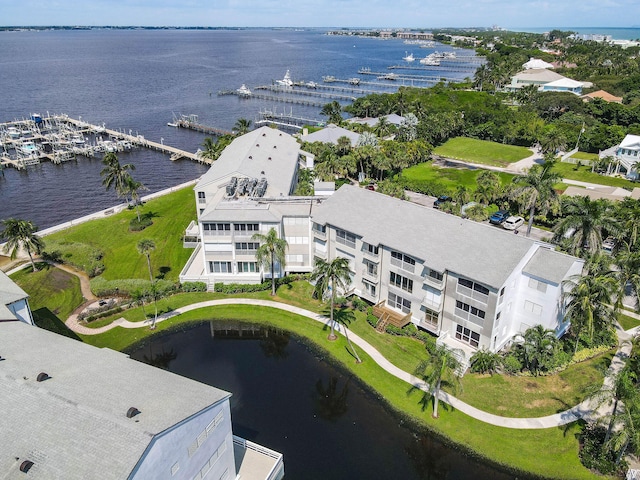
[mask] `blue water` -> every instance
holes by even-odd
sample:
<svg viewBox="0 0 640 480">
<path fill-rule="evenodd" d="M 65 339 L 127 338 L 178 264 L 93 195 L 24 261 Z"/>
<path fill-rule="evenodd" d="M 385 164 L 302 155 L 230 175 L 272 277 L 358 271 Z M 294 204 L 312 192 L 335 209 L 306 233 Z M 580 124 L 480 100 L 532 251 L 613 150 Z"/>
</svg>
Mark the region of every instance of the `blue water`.
<svg viewBox="0 0 640 480">
<path fill-rule="evenodd" d="M 244 83 L 251 88 L 270 84 L 290 70 L 293 80 L 322 82 L 323 75 L 347 78 L 358 76 L 357 71 L 361 66 L 384 72 L 388 66 L 401 63 L 406 51 L 412 51 L 418 59 L 434 50 L 404 44 L 400 41 L 325 35 L 321 30 L 294 31 L 290 30 L 251 29 L 230 31 L 142 30 L 38 31 L 0 33 L 0 91 L 4 92 L 0 106 L 0 123 L 26 117 L 33 113 L 62 113 L 113 129 L 123 129 L 194 153 L 203 142 L 203 134 L 167 127 L 175 114 L 197 114 L 201 123 L 230 130 L 238 118 L 259 119 L 259 111 L 267 109 L 323 120 L 317 108 L 216 95 L 219 90 L 234 90 Z M 99 174 L 102 166 L 99 159 L 88 160 L 81 157 L 78 162 L 56 167 L 46 162 L 23 173 L 6 168 L 4 177 L 0 176 L 0 220 L 13 216 L 32 220 L 42 229 L 115 204 L 117 200 L 114 192 L 104 192 Z M 206 171 L 206 167 L 187 161 L 171 163 L 167 156 L 146 150 L 121 155 L 121 161 L 136 165 L 135 177 L 152 192 L 196 178 Z M 447 76 L 465 77 L 473 74 L 446 72 Z M 425 75 L 440 72 L 416 72 Z M 451 50 L 439 45 L 440 50 Z"/>
</svg>

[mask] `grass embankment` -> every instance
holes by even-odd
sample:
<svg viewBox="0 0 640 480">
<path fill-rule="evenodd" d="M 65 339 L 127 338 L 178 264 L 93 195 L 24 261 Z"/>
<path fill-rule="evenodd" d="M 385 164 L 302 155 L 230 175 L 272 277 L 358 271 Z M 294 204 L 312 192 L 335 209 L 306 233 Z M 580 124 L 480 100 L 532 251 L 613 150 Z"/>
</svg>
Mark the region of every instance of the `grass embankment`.
<svg viewBox="0 0 640 480">
<path fill-rule="evenodd" d="M 237 305 L 212 307 L 189 312 L 160 323 L 152 333 L 148 328 L 132 329 L 115 328 L 103 334 L 82 338 L 88 343 L 120 350 L 156 332 L 162 332 L 177 324 L 212 319 L 236 319 L 269 325 L 288 330 L 315 343 L 369 385 L 394 408 L 456 442 L 497 463 L 548 477 L 559 478 L 594 478 L 579 462 L 577 455 L 578 445 L 575 435 L 579 429 L 577 425 L 555 429 L 521 431 L 489 426 L 457 412 L 443 411 L 440 419 L 432 420 L 428 411 L 423 412 L 419 405 L 420 392 L 407 396 L 408 385 L 384 372 L 361 351 L 364 364 L 356 365 L 342 337 L 335 343 L 326 342 L 326 325 L 276 309 Z M 171 254 L 175 249 L 169 238 L 181 249 L 181 234 L 191 216 L 193 199 L 190 191 L 182 191 L 151 202 L 145 207 L 159 213 L 155 220 L 167 218 L 169 235 L 158 231 L 151 237 L 149 229 L 141 233 L 127 232 L 128 222 L 134 212 L 128 212 L 75 227 L 59 234 L 60 241 L 95 242 L 105 251 L 105 264 L 111 278 L 126 278 L 131 275 L 146 276 L 146 260 L 136 252 L 138 238 L 153 238 L 157 246 L 152 262 L 162 259 L 177 274 L 190 251 L 184 249 L 184 255 Z M 369 342 L 396 366 L 410 372 L 426 354 L 424 346 L 415 339 L 376 334 L 360 312 L 353 312 L 349 328 Z M 501 385 L 491 385 L 495 380 L 470 377 L 470 383 L 465 390 L 484 388 L 485 396 L 477 395 L 471 402 L 480 409 L 489 410 L 494 398 L 500 394 L 502 403 L 511 403 L 524 416 L 524 411 L 516 406 L 521 404 L 521 386 L 514 382 L 505 382 Z M 304 281 L 280 288 L 276 299 L 317 312 L 323 312 L 326 307 L 310 297 L 311 286 Z M 221 298 L 221 294 L 191 293 L 178 295 L 159 301 L 159 309 L 165 311 L 210 298 Z M 551 396 L 558 394 L 558 405 L 539 405 L 537 411 L 554 412 L 572 404 L 577 394 L 565 392 L 573 387 L 573 379 L 566 379 L 567 386 L 547 394 Z M 133 322 L 146 319 L 141 307 L 94 323 L 99 326 L 123 315 Z M 25 290 L 44 304 L 49 305 L 48 293 L 26 285 Z M 258 292 L 245 297 L 272 299 L 267 292 Z M 101 232 L 96 239 L 89 232 Z M 154 305 L 147 305 L 147 317 Z M 135 267 L 126 264 L 135 261 L 139 264 Z"/>
<path fill-rule="evenodd" d="M 73 254 L 63 260 L 76 265 L 86 264 L 90 261 L 82 257 L 88 252 L 98 250 L 103 253 L 104 272 L 102 276 L 107 280 L 134 278 L 149 279 L 146 257 L 138 252 L 137 247 L 138 242 L 143 239 L 152 239 L 156 247 L 151 253 L 151 263 L 153 267 L 154 276 L 174 281 L 178 279 L 179 273 L 193 251 L 182 247 L 182 241 L 184 232 L 190 221 L 196 217 L 192 188 L 186 188 L 149 201 L 142 207 L 142 213 L 153 217 L 153 224 L 142 231 L 134 232 L 129 231 L 130 220 L 137 216 L 135 210 L 127 210 L 113 216 L 84 223 L 63 231 L 49 235 L 45 239 L 48 253 L 54 251 L 59 244 L 74 242 L 78 247 L 73 249 Z"/>
<path fill-rule="evenodd" d="M 532 155 L 532 151 L 524 147 L 506 145 L 494 142 L 463 137 L 457 137 L 448 140 L 446 143 L 434 149 L 434 154 L 447 158 L 463 160 L 471 163 L 501 167 L 506 167 L 510 164 L 528 157 Z"/>
</svg>

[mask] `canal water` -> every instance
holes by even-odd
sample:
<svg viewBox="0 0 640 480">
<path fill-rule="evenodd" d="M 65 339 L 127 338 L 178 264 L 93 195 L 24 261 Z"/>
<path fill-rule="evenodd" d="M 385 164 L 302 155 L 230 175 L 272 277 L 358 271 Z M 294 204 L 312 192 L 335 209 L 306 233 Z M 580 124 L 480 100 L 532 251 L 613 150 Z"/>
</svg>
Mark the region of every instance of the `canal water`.
<svg viewBox="0 0 640 480">
<path fill-rule="evenodd" d="M 448 479 L 505 480 L 512 477 L 476 461 L 406 422 L 385 408 L 383 401 L 363 387 L 357 380 L 287 333 L 244 325 L 233 322 L 211 321 L 154 336 L 130 352 L 132 358 L 231 392 L 231 410 L 234 434 L 284 453 L 286 480 L 423 479 Z"/>
</svg>

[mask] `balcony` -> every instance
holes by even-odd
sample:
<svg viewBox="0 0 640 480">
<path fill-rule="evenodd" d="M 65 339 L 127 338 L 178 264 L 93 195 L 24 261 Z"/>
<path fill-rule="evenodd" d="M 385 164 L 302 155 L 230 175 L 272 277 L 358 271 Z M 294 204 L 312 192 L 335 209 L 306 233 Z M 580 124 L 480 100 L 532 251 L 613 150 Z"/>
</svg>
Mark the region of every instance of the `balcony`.
<svg viewBox="0 0 640 480">
<path fill-rule="evenodd" d="M 418 326 L 427 330 L 431 332 L 436 333 L 438 332 L 439 326 L 437 319 L 433 319 L 433 318 L 429 316 L 425 316 L 425 317 L 421 319 L 418 325 Z"/>
<path fill-rule="evenodd" d="M 363 253 L 363 257 L 368 259 L 376 263 L 379 263 L 380 259 L 380 255 L 376 253 L 371 252 L 367 249 L 363 249 L 362 251 Z"/>
<path fill-rule="evenodd" d="M 462 285 L 458 284 L 456 291 L 461 294 L 465 296 L 486 304 L 488 303 L 489 296 L 487 295 L 471 289 Z"/>
<path fill-rule="evenodd" d="M 373 313 L 379 320 L 376 330 L 380 331 L 384 331 L 384 327 L 388 324 L 401 328 L 407 325 L 411 322 L 411 313 L 401 313 L 387 307 L 385 301 L 377 303 L 373 308 Z"/>
<path fill-rule="evenodd" d="M 421 302 L 421 305 L 423 305 L 433 310 L 438 312 L 441 311 L 442 304 L 441 300 L 436 301 L 432 299 L 425 296 Z"/>
<path fill-rule="evenodd" d="M 364 267 L 362 270 L 362 277 L 374 280 L 376 284 L 378 280 L 378 273 L 376 270 L 375 273 L 371 272 L 368 268 Z"/>
</svg>

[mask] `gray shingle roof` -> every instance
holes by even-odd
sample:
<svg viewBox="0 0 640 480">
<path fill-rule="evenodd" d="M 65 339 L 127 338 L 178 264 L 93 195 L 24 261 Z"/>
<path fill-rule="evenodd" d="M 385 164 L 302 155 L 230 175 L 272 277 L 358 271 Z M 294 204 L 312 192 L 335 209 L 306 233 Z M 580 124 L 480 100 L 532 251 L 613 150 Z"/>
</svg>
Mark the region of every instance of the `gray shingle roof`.
<svg viewBox="0 0 640 480">
<path fill-rule="evenodd" d="M 345 136 L 351 141 L 352 146 L 356 145 L 360 137 L 360 134 L 338 126 L 334 124 L 329 124 L 324 128 L 315 132 L 302 136 L 300 140 L 307 142 L 317 142 L 337 144 L 339 138 Z"/>
<path fill-rule="evenodd" d="M 4 359 L 0 364 L 0 400 L 3 410 L 0 420 L 2 439 L 0 450 L 0 475 L 4 478 L 18 478 L 17 468 L 22 460 L 28 459 L 36 462 L 28 476 L 45 479 L 126 479 L 154 436 L 194 414 L 229 397 L 229 393 L 130 359 L 126 355 L 107 349 L 99 349 L 20 322 L 0 323 L 0 353 Z M 135 406 L 141 413 L 133 418 L 126 418 L 126 411 Z M 51 378 L 43 382 L 36 382 L 39 372 L 46 372 Z"/>
<path fill-rule="evenodd" d="M 329 224 L 362 236 L 367 243 L 382 244 L 422 260 L 430 267 L 440 271 L 450 270 L 499 289 L 536 241 L 489 225 L 478 223 L 405 201 L 353 186 L 345 185 L 315 209 L 312 215 L 313 221 L 322 224 Z"/>
<path fill-rule="evenodd" d="M 578 259 L 546 248 L 541 248 L 536 251 L 532 257 L 527 263 L 523 269 L 523 273 L 530 275 L 537 278 L 549 281 L 557 285 L 559 285 L 565 277 L 574 263 Z"/>
<path fill-rule="evenodd" d="M 236 176 L 260 179 L 262 177 L 266 177 L 268 184 L 266 196 L 288 195 L 291 187 L 291 182 L 294 176 L 301 150 L 295 138 L 288 134 L 265 126 L 257 129 L 233 140 L 230 145 L 225 148 L 219 159 L 214 162 L 209 170 L 201 178 L 195 187 L 196 191 L 204 185 Z"/>
</svg>

